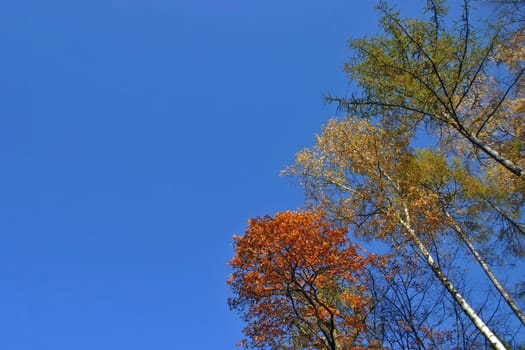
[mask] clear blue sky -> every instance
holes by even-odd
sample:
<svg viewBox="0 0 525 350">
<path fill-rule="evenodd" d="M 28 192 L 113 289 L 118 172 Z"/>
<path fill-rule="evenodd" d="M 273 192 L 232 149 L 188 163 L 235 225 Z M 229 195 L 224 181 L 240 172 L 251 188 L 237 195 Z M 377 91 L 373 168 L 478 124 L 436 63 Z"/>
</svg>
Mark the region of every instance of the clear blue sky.
<svg viewBox="0 0 525 350">
<path fill-rule="evenodd" d="M 346 39 L 377 29 L 372 1 L 186 0 L 35 0 L 4 1 L 0 7 L 0 350 L 235 349 L 242 325 L 237 315 L 227 309 L 226 263 L 232 255 L 231 236 L 243 232 L 247 218 L 301 206 L 303 196 L 290 179 L 277 176 L 280 169 L 292 162 L 297 150 L 312 144 L 313 135 L 335 111 L 321 100 L 325 93 L 345 94 L 349 89 L 341 67 L 348 54 Z"/>
</svg>

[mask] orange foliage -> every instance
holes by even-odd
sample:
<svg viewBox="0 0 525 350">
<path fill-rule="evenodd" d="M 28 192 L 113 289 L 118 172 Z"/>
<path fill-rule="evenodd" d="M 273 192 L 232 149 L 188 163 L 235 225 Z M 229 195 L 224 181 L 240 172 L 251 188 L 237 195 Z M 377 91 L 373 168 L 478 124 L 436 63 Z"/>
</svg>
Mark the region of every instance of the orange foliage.
<svg viewBox="0 0 525 350">
<path fill-rule="evenodd" d="M 382 260 L 374 255 L 365 256 L 359 253 L 359 247 L 348 241 L 345 229 L 338 228 L 324 220 L 322 214 L 311 212 L 293 212 L 287 211 L 271 217 L 267 216 L 249 220 L 248 227 L 244 236 L 234 236 L 235 256 L 230 262 L 233 272 L 228 281 L 236 296 L 228 301 L 231 307 L 240 311 L 248 324 L 244 331 L 248 339 L 239 344 L 246 347 L 259 348 L 357 349 L 359 345 L 369 344 L 365 338 L 365 320 L 371 301 L 366 286 L 367 276 L 366 267 L 382 265 Z"/>
</svg>

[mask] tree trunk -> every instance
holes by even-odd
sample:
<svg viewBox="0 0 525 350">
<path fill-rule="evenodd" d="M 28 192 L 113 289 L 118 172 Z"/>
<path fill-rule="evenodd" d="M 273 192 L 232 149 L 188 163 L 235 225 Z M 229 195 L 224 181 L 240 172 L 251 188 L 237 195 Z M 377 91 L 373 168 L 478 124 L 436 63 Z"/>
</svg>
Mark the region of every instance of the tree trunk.
<svg viewBox="0 0 525 350">
<path fill-rule="evenodd" d="M 520 320 L 523 325 L 525 325 L 525 315 L 521 311 L 507 291 L 503 287 L 499 282 L 495 275 L 492 272 L 490 268 L 477 251 L 471 242 L 468 237 L 458 224 L 452 217 L 448 211 L 445 211 L 446 216 L 449 218 L 454 229 L 457 233 L 459 237 L 467 246 L 487 276 L 504 299 L 512 310 Z"/>
<path fill-rule="evenodd" d="M 522 177 L 523 179 L 524 174 L 522 169 L 510 160 L 499 154 L 496 150 L 492 148 L 486 143 L 476 137 L 466 130 L 461 125 L 456 127 L 457 131 L 468 139 L 474 146 L 478 148 L 486 154 L 504 167 L 518 177 Z"/>
<path fill-rule="evenodd" d="M 498 338 L 477 314 L 474 310 L 463 297 L 450 280 L 436 263 L 431 255 L 410 225 L 408 209 L 405 205 L 405 220 L 400 217 L 398 217 L 399 222 L 406 230 L 410 238 L 425 259 L 428 265 L 456 302 L 465 314 L 493 347 L 498 350 L 506 350 L 506 348 Z"/>
</svg>

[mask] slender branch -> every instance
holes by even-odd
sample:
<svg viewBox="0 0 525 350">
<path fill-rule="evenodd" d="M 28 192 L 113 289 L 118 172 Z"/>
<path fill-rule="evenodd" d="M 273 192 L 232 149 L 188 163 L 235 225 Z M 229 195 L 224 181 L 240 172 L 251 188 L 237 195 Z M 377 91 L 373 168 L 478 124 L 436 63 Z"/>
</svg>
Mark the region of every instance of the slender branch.
<svg viewBox="0 0 525 350">
<path fill-rule="evenodd" d="M 525 72 L 525 68 L 524 68 L 522 69 L 521 69 L 512 82 L 507 88 L 504 93 L 496 104 L 496 105 L 493 109 L 486 117 L 482 124 L 479 128 L 476 133 L 476 136 L 479 136 L 480 133 L 485 126 L 488 122 L 495 114 L 504 102 L 511 91 L 511 90 L 518 82 L 521 78 Z"/>
<path fill-rule="evenodd" d="M 485 202 L 489 204 L 503 219 L 504 221 L 505 222 L 512 226 L 512 228 L 521 234 L 525 236 L 525 231 L 521 225 L 511 218 L 497 206 L 491 201 L 485 198 L 484 197 Z"/>
<path fill-rule="evenodd" d="M 508 292 L 507 292 L 493 273 L 488 265 L 477 251 L 469 239 L 467 235 L 460 226 L 457 222 L 447 210 L 443 210 L 450 223 L 460 239 L 466 244 L 468 248 L 475 258 L 489 279 L 493 284 L 505 301 L 524 326 L 525 326 L 525 316 L 514 301 Z"/>
</svg>

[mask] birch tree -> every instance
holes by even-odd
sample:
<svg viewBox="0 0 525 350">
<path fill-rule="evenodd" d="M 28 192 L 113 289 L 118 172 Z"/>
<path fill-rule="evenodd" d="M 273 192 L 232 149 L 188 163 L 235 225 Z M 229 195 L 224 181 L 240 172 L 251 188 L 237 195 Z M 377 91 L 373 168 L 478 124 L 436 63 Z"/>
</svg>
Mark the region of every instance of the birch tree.
<svg viewBox="0 0 525 350">
<path fill-rule="evenodd" d="M 427 19 L 404 18 L 385 3 L 380 4 L 382 35 L 355 39 L 349 42 L 353 55 L 344 68 L 360 91 L 348 97 L 327 97 L 349 115 L 343 122 L 329 121 L 313 148 L 300 153 L 297 157 L 297 166 L 289 171 L 300 177 L 310 197 L 333 211 L 338 219 L 345 218 L 352 224 L 355 233 L 387 240 L 394 247 L 410 244 L 415 247 L 464 312 L 495 348 L 502 348 L 502 343 L 480 318 L 446 275 L 439 269 L 428 247 L 435 239 L 455 237 L 464 244 L 522 325 L 525 325 L 524 314 L 494 273 L 475 244 L 503 244 L 512 257 L 522 258 L 525 232 L 521 219 L 525 194 L 525 108 L 525 56 L 523 27 L 503 22 L 483 27 L 473 25 L 471 1 L 462 1 L 462 15 L 456 22 L 448 19 L 444 0 L 427 1 Z M 419 151 L 415 150 L 416 139 L 425 139 L 430 149 Z"/>
<path fill-rule="evenodd" d="M 426 153 L 418 154 L 411 149 L 409 135 L 395 132 L 371 124 L 368 120 L 349 117 L 342 121 L 332 120 L 326 124 L 321 135 L 316 137 L 316 146 L 298 153 L 296 165 L 287 170 L 300 178 L 309 195 L 334 214 L 334 218 L 351 226 L 354 234 L 361 237 L 376 238 L 386 241 L 393 247 L 411 246 L 419 253 L 435 276 L 472 323 L 495 349 L 505 349 L 502 341 L 481 318 L 440 266 L 429 247 L 437 240 L 446 239 L 446 233 L 450 231 L 450 222 L 443 205 L 443 199 L 433 186 L 442 186 L 445 176 L 439 171 L 439 162 L 430 162 L 434 168 L 428 169 L 421 168 L 421 159 L 430 156 Z"/>
</svg>

